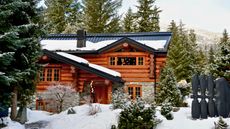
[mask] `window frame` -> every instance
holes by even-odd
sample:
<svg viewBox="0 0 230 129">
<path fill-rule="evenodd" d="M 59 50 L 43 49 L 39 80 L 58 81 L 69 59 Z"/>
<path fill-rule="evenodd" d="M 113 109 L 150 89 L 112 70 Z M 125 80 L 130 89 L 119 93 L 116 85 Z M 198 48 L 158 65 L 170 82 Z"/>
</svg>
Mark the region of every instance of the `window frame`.
<svg viewBox="0 0 230 129">
<path fill-rule="evenodd" d="M 42 70 L 39 75 L 39 82 L 57 82 L 61 80 L 61 68 L 55 67 L 45 67 L 47 68 L 42 68 Z M 47 73 L 51 70 L 51 74 Z M 47 76 L 50 75 L 52 76 Z"/>
<path fill-rule="evenodd" d="M 134 66 L 132 67 L 139 66 L 145 66 L 145 56 L 110 56 L 108 58 L 109 66 L 126 66 L 130 67 L 131 66 L 131 67 Z M 124 57 L 130 58 L 134 58 L 135 57 L 136 59 L 136 64 L 135 65 L 119 65 L 117 64 L 118 58 L 126 58 Z M 142 64 L 139 64 L 140 60 L 139 62 L 139 59 L 142 59 Z M 114 65 L 112 65 L 112 62 L 114 62 Z"/>
<path fill-rule="evenodd" d="M 140 89 L 139 93 L 140 91 L 140 96 L 138 97 L 142 97 L 142 85 L 128 85 L 127 88 L 127 92 L 130 97 L 130 99 L 135 100 L 136 100 L 137 96 L 137 88 L 141 88 Z M 133 92 L 132 96 L 129 91 L 129 88 L 132 88 L 133 89 L 132 94 Z M 131 98 L 132 97 L 134 98 Z"/>
</svg>

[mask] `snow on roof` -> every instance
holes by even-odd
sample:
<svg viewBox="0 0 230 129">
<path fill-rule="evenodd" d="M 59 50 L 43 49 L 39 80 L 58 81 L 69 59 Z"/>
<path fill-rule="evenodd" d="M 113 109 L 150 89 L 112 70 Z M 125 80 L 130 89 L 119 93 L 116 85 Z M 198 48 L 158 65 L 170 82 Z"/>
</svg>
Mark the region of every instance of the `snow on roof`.
<svg viewBox="0 0 230 129">
<path fill-rule="evenodd" d="M 155 41 L 151 40 L 139 40 L 136 42 L 139 42 L 145 45 L 155 49 L 163 49 L 165 45 L 167 42 L 167 40 L 153 40 Z"/>
<path fill-rule="evenodd" d="M 98 70 L 109 74 L 115 76 L 121 77 L 121 74 L 120 73 L 113 70 L 109 69 L 105 67 L 90 63 L 85 59 L 82 58 L 77 56 L 73 55 L 63 52 L 57 52 L 57 54 L 65 57 L 72 60 L 77 62 L 80 63 L 88 64 L 88 66 Z"/>
<path fill-rule="evenodd" d="M 76 62 L 81 63 L 87 64 L 90 63 L 86 60 L 77 56 L 73 55 L 63 52 L 57 52 L 57 54 L 65 57 L 74 61 L 78 61 Z"/>
<path fill-rule="evenodd" d="M 95 64 L 89 63 L 89 66 L 101 71 L 105 72 L 114 76 L 122 77 L 121 76 L 121 74 L 119 72 L 109 69 L 105 67 L 101 66 Z"/>
<path fill-rule="evenodd" d="M 75 48 L 78 50 L 97 50 L 102 48 L 115 42 L 117 40 L 104 40 L 106 41 L 102 41 L 95 43 L 93 43 L 89 41 L 86 41 L 86 47 L 80 48 Z"/>
<path fill-rule="evenodd" d="M 52 50 L 76 50 L 77 41 L 75 40 L 41 40 L 41 42 L 40 42 L 42 46 L 43 49 Z"/>
<path fill-rule="evenodd" d="M 41 40 L 41 44 L 43 49 L 52 50 L 96 50 L 100 49 L 117 41 L 118 40 L 108 40 L 102 41 L 95 43 L 88 41 L 86 41 L 86 47 L 81 48 L 77 48 L 77 40 Z M 167 42 L 167 40 L 138 40 L 137 42 L 141 43 L 154 49 L 163 49 L 165 45 Z"/>
</svg>

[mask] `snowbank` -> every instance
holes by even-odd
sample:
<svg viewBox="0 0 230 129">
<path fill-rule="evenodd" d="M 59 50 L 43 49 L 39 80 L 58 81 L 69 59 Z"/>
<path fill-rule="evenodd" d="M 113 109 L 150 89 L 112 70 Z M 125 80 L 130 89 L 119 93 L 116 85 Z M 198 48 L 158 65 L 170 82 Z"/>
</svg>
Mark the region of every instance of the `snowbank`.
<svg viewBox="0 0 230 129">
<path fill-rule="evenodd" d="M 29 121 L 26 123 L 29 123 L 42 120 L 44 121 L 48 121 L 48 124 L 45 129 L 111 129 L 111 125 L 115 124 L 116 126 L 119 115 L 121 111 L 120 109 L 116 110 L 111 110 L 111 105 L 95 104 L 93 105 L 97 105 L 101 107 L 101 112 L 100 112 L 95 115 L 88 115 L 89 110 L 89 106 L 87 105 L 77 106 L 73 108 L 77 113 L 78 114 L 73 114 L 67 115 L 67 111 L 65 111 L 59 114 L 49 115 L 51 114 L 43 111 L 33 111 L 29 110 L 28 113 L 28 117 Z M 219 118 L 218 117 L 214 118 L 203 119 L 193 120 L 191 117 L 191 107 L 185 107 L 187 108 L 182 108 L 177 112 L 173 112 L 174 118 L 173 120 L 167 120 L 161 115 L 159 111 L 158 110 L 156 114 L 159 119 L 164 120 L 157 127 L 157 129 L 210 129 L 214 127 L 214 122 L 217 122 Z M 10 121 L 10 118 L 9 121 L 8 127 L 4 128 L 5 129 L 24 129 L 24 125 L 22 125 L 16 122 Z M 230 124 L 230 118 L 228 118 L 223 120 L 226 122 L 229 126 Z M 191 98 L 186 101 L 191 103 Z"/>
</svg>

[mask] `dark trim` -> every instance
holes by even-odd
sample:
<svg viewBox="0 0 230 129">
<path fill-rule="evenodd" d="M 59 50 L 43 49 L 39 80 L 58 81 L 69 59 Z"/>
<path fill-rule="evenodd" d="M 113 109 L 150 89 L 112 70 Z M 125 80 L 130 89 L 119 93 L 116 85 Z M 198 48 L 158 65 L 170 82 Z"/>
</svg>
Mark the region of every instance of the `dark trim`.
<svg viewBox="0 0 230 129">
<path fill-rule="evenodd" d="M 165 50 L 168 50 L 169 49 L 170 41 L 171 43 L 172 34 L 171 34 L 168 40 L 167 41 L 167 42 L 164 46 Z"/>
<path fill-rule="evenodd" d="M 157 86 L 156 81 L 157 83 L 156 78 L 156 56 L 154 52 L 154 96 L 156 96 L 156 88 Z"/>
<path fill-rule="evenodd" d="M 127 37 L 125 37 L 112 43 L 98 50 L 98 53 L 102 53 L 107 51 L 112 48 L 120 44 L 125 42 L 128 43 L 129 43 L 138 47 L 138 48 L 142 48 L 142 49 L 151 53 L 154 53 L 156 50 L 139 42 L 138 42 Z"/>
<path fill-rule="evenodd" d="M 88 65 L 83 63 L 79 63 L 63 56 L 57 54 L 48 50 L 44 49 L 43 52 L 46 55 L 58 61 L 69 64 L 81 69 L 86 71 L 97 75 L 103 78 L 105 78 L 114 82 L 123 83 L 124 83 L 124 79 L 123 81 L 120 77 L 116 77 L 104 72 L 88 66 Z"/>
<path fill-rule="evenodd" d="M 167 51 L 155 51 L 154 53 L 157 55 L 167 55 Z"/>
</svg>

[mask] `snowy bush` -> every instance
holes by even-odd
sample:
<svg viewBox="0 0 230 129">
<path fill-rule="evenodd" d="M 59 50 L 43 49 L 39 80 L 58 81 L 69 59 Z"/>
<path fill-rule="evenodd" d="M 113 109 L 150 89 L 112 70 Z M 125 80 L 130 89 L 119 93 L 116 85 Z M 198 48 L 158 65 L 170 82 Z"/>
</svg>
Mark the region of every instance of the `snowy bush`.
<svg viewBox="0 0 230 129">
<path fill-rule="evenodd" d="M 94 115 L 98 113 L 99 112 L 101 112 L 101 108 L 100 105 L 97 105 L 89 104 L 89 109 L 88 114 L 90 115 Z"/>
<path fill-rule="evenodd" d="M 227 124 L 223 119 L 222 117 L 219 117 L 219 119 L 217 123 L 215 122 L 214 121 L 215 127 L 215 129 L 227 129 L 228 125 Z"/>
<path fill-rule="evenodd" d="M 118 123 L 118 128 L 121 129 L 151 129 L 155 127 L 156 127 L 159 122 L 160 121 L 157 121 L 155 114 L 156 113 L 155 106 L 153 105 L 148 106 L 150 107 L 145 107 L 145 105 L 143 101 L 139 99 L 137 99 L 136 102 L 131 102 L 131 104 L 124 108 L 124 109 L 120 114 L 119 120 Z"/>
<path fill-rule="evenodd" d="M 125 107 L 128 100 L 128 94 L 124 93 L 123 88 L 119 88 L 113 92 L 112 97 L 112 102 L 111 100 L 112 104 L 112 108 L 115 109 L 119 109 L 117 108 L 122 109 Z"/>
<path fill-rule="evenodd" d="M 171 112 L 172 112 L 173 108 L 171 104 L 171 102 L 170 104 L 167 100 L 162 103 L 161 111 L 160 109 L 161 115 L 162 115 L 168 120 L 172 120 L 173 118 L 173 116 Z"/>
<path fill-rule="evenodd" d="M 191 92 L 191 85 L 189 82 L 188 84 L 186 80 L 181 80 L 181 81 L 177 83 L 177 86 L 181 93 L 183 101 L 184 100 L 186 95 L 187 97 Z"/>
<path fill-rule="evenodd" d="M 162 69 L 160 77 L 160 89 L 156 96 L 156 100 L 157 104 L 161 105 L 167 98 L 172 105 L 173 106 L 180 107 L 183 101 L 181 97 L 181 95 L 180 91 L 177 86 L 177 82 L 175 77 L 173 73 L 173 69 L 166 65 L 164 69 Z"/>
<path fill-rule="evenodd" d="M 43 96 L 45 100 L 50 100 L 51 102 L 46 106 L 50 106 L 50 108 L 56 108 L 53 106 L 57 106 L 56 109 L 59 113 L 60 112 L 70 107 L 77 106 L 79 103 L 79 95 L 76 91 L 76 90 L 71 87 L 73 86 L 67 85 L 63 85 L 58 83 L 59 84 L 50 85 L 44 93 L 42 93 L 42 98 Z"/>
</svg>

